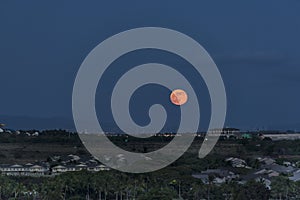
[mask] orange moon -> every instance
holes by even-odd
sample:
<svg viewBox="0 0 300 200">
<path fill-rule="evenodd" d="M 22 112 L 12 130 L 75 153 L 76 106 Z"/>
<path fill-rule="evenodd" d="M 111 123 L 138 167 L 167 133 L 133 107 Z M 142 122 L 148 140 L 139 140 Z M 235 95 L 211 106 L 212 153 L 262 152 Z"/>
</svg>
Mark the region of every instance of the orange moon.
<svg viewBox="0 0 300 200">
<path fill-rule="evenodd" d="M 173 91 L 172 92 L 170 95 L 170 99 L 173 104 L 178 105 L 182 105 L 186 103 L 188 99 L 188 95 L 187 94 L 184 90 L 178 89 L 177 89 Z"/>
</svg>

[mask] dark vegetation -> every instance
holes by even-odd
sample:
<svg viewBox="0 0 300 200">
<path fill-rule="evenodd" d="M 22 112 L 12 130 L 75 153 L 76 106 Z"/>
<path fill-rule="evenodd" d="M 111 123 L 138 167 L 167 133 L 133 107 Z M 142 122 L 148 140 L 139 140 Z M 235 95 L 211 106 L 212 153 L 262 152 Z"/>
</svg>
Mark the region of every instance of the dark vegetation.
<svg viewBox="0 0 300 200">
<path fill-rule="evenodd" d="M 254 199 L 261 200 L 270 198 L 270 191 L 267 190 L 262 183 L 251 181 L 243 186 L 236 183 L 228 183 L 220 185 L 209 184 L 205 185 L 200 181 L 196 179 L 192 179 L 188 171 L 180 171 L 174 168 L 167 168 L 154 173 L 137 175 L 121 173 L 116 171 L 102 172 L 94 174 L 84 171 L 72 173 L 66 173 L 53 178 L 39 178 L 17 177 L 0 177 L 1 185 L 1 198 L 6 199 L 14 197 L 10 199 L 47 199 L 51 200 L 66 199 L 127 199 L 156 200 L 182 199 L 238 199 L 242 200 L 247 199 Z M 25 193 L 22 191 L 28 191 L 32 193 Z"/>
<path fill-rule="evenodd" d="M 250 181 L 243 185 L 233 182 L 224 183 L 220 185 L 216 185 L 211 182 L 204 184 L 198 179 L 192 178 L 192 174 L 208 169 L 218 168 L 229 169 L 235 173 L 244 174 L 250 173 L 248 169 L 234 169 L 224 160 L 228 157 L 244 158 L 253 169 L 257 168 L 259 164 L 256 159 L 259 156 L 271 156 L 279 162 L 283 160 L 299 160 L 300 150 L 300 141 L 279 141 L 261 140 L 255 137 L 253 139 L 235 140 L 220 140 L 212 152 L 203 159 L 198 159 L 197 154 L 202 142 L 203 138 L 196 138 L 189 150 L 178 160 L 165 169 L 146 174 L 126 174 L 114 170 L 95 173 L 84 171 L 63 174 L 55 177 L 12 177 L 0 176 L 0 199 L 47 199 L 51 200 L 66 199 L 135 199 L 148 200 L 180 199 L 221 199 L 274 199 L 298 199 L 297 194 L 300 194 L 300 184 L 289 181 L 287 177 L 281 176 L 272 181 L 272 191 L 268 190 L 262 182 Z M 50 155 L 66 155 L 70 154 L 87 155 L 88 153 L 81 143 L 80 139 L 77 134 L 58 130 L 41 132 L 38 136 L 34 136 L 7 134 L 0 134 L 0 163 L 21 164 L 47 159 Z M 111 141 L 125 149 L 138 152 L 148 152 L 162 147 L 172 139 L 160 136 L 151 138 L 153 140 L 138 141 L 132 138 L 124 136 L 112 136 Z"/>
<path fill-rule="evenodd" d="M 88 153 L 82 144 L 80 139 L 77 134 L 67 132 L 62 130 L 58 130 L 44 131 L 39 133 L 39 136 L 28 136 L 26 133 L 32 134 L 37 131 L 33 130 L 31 131 L 23 131 L 19 134 L 1 133 L 0 136 L 0 163 L 5 164 L 24 164 L 28 162 L 32 162 L 46 160 L 49 156 L 58 155 L 70 155 L 68 154 L 84 155 L 88 154 Z"/>
</svg>

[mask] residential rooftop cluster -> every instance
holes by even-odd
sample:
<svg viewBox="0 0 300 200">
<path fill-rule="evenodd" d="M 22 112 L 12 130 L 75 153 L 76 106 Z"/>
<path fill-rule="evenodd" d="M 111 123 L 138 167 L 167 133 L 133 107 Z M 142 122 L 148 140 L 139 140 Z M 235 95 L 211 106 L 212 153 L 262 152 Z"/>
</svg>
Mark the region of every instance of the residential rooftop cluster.
<svg viewBox="0 0 300 200">
<path fill-rule="evenodd" d="M 75 155 L 71 154 L 67 156 L 58 156 L 48 157 L 47 161 L 32 163 L 28 163 L 23 165 L 19 164 L 13 164 L 15 165 L 7 164 L 0 164 L 0 171 L 2 175 L 23 176 L 49 176 L 58 175 L 65 172 L 72 172 L 86 170 L 92 172 L 107 171 L 111 169 L 104 165 L 100 164 L 98 160 L 92 157 L 82 157 Z"/>
<path fill-rule="evenodd" d="M 300 170 L 299 166 L 300 162 L 299 161 L 295 163 L 290 162 L 286 161 L 281 164 L 276 163 L 276 161 L 268 156 L 263 158 L 259 157 L 257 159 L 259 166 L 257 169 L 253 169 L 247 165 L 246 161 L 242 159 L 238 158 L 229 157 L 224 160 L 231 165 L 231 169 L 229 168 L 208 169 L 199 173 L 195 173 L 192 175 L 193 177 L 201 180 L 204 184 L 208 184 L 212 183 L 217 184 L 221 184 L 226 182 L 235 181 L 241 184 L 245 184 L 250 180 L 254 180 L 258 182 L 263 182 L 268 189 L 271 189 L 271 185 L 272 181 L 275 177 L 282 176 L 286 176 L 290 180 L 295 182 L 300 181 Z M 244 168 L 248 170 L 248 173 L 244 174 L 240 174 L 233 172 L 235 168 Z"/>
</svg>

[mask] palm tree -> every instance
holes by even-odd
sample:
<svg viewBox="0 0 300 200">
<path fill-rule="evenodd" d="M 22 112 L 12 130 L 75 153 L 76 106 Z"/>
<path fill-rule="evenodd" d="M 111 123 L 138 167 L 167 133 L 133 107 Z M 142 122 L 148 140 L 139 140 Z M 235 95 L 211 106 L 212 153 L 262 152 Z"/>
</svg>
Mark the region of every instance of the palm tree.
<svg viewBox="0 0 300 200">
<path fill-rule="evenodd" d="M 278 176 L 280 177 L 276 177 L 272 182 L 271 186 L 272 190 L 271 193 L 272 197 L 282 199 L 285 192 L 286 195 L 285 195 L 287 198 L 290 185 L 289 180 L 290 179 L 284 178 L 286 177 Z"/>
<path fill-rule="evenodd" d="M 212 185 L 215 177 L 213 175 L 209 175 L 208 177 L 208 181 L 207 194 L 207 199 L 210 200 L 210 194 Z"/>
<path fill-rule="evenodd" d="M 14 198 L 15 199 L 17 199 L 20 193 L 25 191 L 26 190 L 24 185 L 21 184 L 23 183 L 17 183 L 14 188 L 13 190 Z"/>
</svg>

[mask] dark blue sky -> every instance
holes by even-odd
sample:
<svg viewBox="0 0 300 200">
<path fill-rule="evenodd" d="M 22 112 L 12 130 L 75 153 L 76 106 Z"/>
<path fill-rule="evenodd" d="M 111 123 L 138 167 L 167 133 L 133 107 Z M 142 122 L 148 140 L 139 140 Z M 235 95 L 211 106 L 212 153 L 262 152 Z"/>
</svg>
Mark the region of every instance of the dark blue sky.
<svg viewBox="0 0 300 200">
<path fill-rule="evenodd" d="M 0 1 L 0 61 L 1 77 L 0 120 L 5 121 L 5 116 L 29 116 L 35 118 L 61 118 L 72 119 L 71 100 L 73 83 L 77 72 L 83 60 L 93 48 L 108 37 L 125 30 L 138 27 L 151 26 L 163 27 L 177 30 L 192 37 L 205 47 L 215 61 L 223 77 L 228 97 L 228 109 L 226 125 L 249 129 L 263 128 L 274 129 L 300 129 L 300 92 L 300 57 L 299 53 L 300 37 L 300 0 L 282 0 L 220 1 L 111 1 L 106 3 L 98 1 L 49 1 L 45 2 L 37 1 Z M 13 120 L 9 122 L 11 127 L 19 127 Z"/>
</svg>

